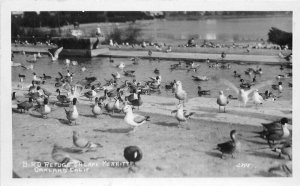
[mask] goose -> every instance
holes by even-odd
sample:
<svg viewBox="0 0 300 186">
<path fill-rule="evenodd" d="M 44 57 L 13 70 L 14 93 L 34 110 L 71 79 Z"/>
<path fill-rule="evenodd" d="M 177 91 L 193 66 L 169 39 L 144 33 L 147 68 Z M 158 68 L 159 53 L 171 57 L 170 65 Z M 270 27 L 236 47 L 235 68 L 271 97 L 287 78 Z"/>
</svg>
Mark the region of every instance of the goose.
<svg viewBox="0 0 300 186">
<path fill-rule="evenodd" d="M 102 114 L 102 110 L 99 106 L 98 103 L 99 105 L 99 99 L 97 96 L 95 99 L 95 103 L 93 107 L 92 108 L 92 112 L 97 119 L 97 116 L 101 114 Z"/>
<path fill-rule="evenodd" d="M 51 155 L 53 160 L 54 160 L 62 165 L 67 168 L 77 168 L 84 164 L 84 162 L 82 160 L 76 159 L 72 157 L 67 153 L 65 152 L 64 148 L 61 147 L 56 144 L 54 144 L 53 149 Z"/>
<path fill-rule="evenodd" d="M 25 60 L 30 63 L 35 63 L 37 61 L 36 54 L 34 54 L 32 59 L 28 60 Z"/>
<path fill-rule="evenodd" d="M 239 89 L 231 82 L 225 79 L 220 80 L 226 85 L 233 89 L 237 95 L 238 96 L 239 106 L 240 106 L 241 102 L 246 108 L 246 105 L 249 99 L 249 94 L 251 94 L 254 90 L 259 89 L 263 87 L 271 84 L 272 82 L 272 80 L 268 80 L 260 83 L 256 85 L 251 87 L 250 89 L 246 91 L 243 89 Z"/>
<path fill-rule="evenodd" d="M 225 114 L 225 109 L 226 105 L 230 102 L 229 101 L 225 95 L 224 95 L 223 91 L 219 91 L 219 95 L 217 99 L 217 103 L 219 106 L 219 113 L 220 111 L 220 107 L 223 106 L 224 108 L 224 112 Z"/>
<path fill-rule="evenodd" d="M 273 86 L 271 87 L 275 90 L 278 90 L 280 94 L 283 90 L 282 83 L 283 82 L 278 82 L 277 86 L 276 84 L 271 85 Z"/>
<path fill-rule="evenodd" d="M 124 75 L 128 77 L 135 77 L 134 72 L 136 71 L 132 70 L 126 70 L 128 71 L 124 71 Z"/>
<path fill-rule="evenodd" d="M 73 133 L 73 142 L 74 146 L 81 148 L 88 149 L 93 149 L 101 147 L 104 147 L 101 144 L 92 142 L 93 141 L 88 141 L 88 140 L 80 136 L 79 132 L 74 130 Z"/>
<path fill-rule="evenodd" d="M 104 89 L 104 95 L 99 98 L 99 101 L 101 99 L 102 100 L 106 100 L 108 96 L 107 95 L 108 90 L 106 89 Z"/>
<path fill-rule="evenodd" d="M 111 74 L 112 75 L 114 79 L 120 79 L 121 78 L 121 74 L 120 76 L 119 72 L 115 72 L 117 73 Z"/>
<path fill-rule="evenodd" d="M 34 80 L 36 84 L 38 84 L 42 82 L 43 80 L 41 78 L 37 77 L 36 73 L 34 71 L 33 74 L 33 82 Z"/>
<path fill-rule="evenodd" d="M 36 87 L 35 85 L 35 81 L 33 80 L 32 79 L 32 83 L 29 87 L 28 92 L 31 93 L 35 91 Z"/>
<path fill-rule="evenodd" d="M 237 74 L 237 71 L 234 71 L 234 77 L 237 78 L 235 77 L 241 78 L 241 74 Z"/>
<path fill-rule="evenodd" d="M 274 141 L 273 142 L 274 145 L 275 141 L 278 141 L 284 139 L 288 139 L 290 136 L 290 132 L 288 128 L 287 127 L 287 123 L 283 123 L 282 125 L 281 123 L 281 128 L 277 129 L 268 130 L 266 136 L 267 141 L 270 146 L 270 141 Z"/>
<path fill-rule="evenodd" d="M 257 109 L 258 104 L 262 104 L 263 102 L 263 97 L 259 94 L 257 89 L 255 89 L 253 93 L 252 99 L 254 103 L 256 106 Z"/>
<path fill-rule="evenodd" d="M 183 110 L 183 106 L 182 104 L 178 104 L 177 109 L 170 112 L 172 113 L 176 113 L 176 115 L 175 116 L 179 123 L 178 126 L 179 127 L 181 126 L 181 122 L 185 122 L 195 113 L 193 112 L 188 112 L 185 110 Z"/>
<path fill-rule="evenodd" d="M 44 88 L 42 86 L 41 89 L 42 90 L 44 95 L 45 95 L 49 98 L 52 94 L 51 92 Z"/>
<path fill-rule="evenodd" d="M 108 113 L 112 112 L 112 114 L 114 114 L 114 110 L 115 106 L 116 98 L 114 98 L 115 100 L 114 101 L 110 101 L 106 103 L 104 109 L 105 107 L 105 109 Z"/>
<path fill-rule="evenodd" d="M 95 91 L 95 86 L 94 85 L 92 86 L 90 91 L 84 93 L 84 96 L 88 98 L 90 101 L 96 97 L 97 93 Z"/>
<path fill-rule="evenodd" d="M 18 104 L 17 105 L 17 109 L 22 111 L 22 109 L 25 113 L 25 109 L 27 111 L 33 107 L 33 104 L 32 99 L 30 96 L 28 101 L 25 101 Z"/>
<path fill-rule="evenodd" d="M 210 95 L 210 90 L 202 90 L 201 86 L 198 86 L 198 95 L 201 96 L 206 95 Z"/>
<path fill-rule="evenodd" d="M 282 157 L 281 156 L 281 154 L 288 156 L 289 160 L 292 160 L 292 143 L 284 142 L 286 143 L 280 144 L 280 146 L 275 147 L 271 150 L 274 152 L 278 152 L 279 153 L 278 158 Z"/>
<path fill-rule="evenodd" d="M 132 167 L 135 166 L 136 166 L 135 163 L 141 160 L 143 156 L 143 154 L 140 148 L 136 146 L 128 146 L 124 148 L 124 153 L 123 151 L 124 158 L 128 161 L 129 165 L 129 171 L 135 172 Z"/>
<path fill-rule="evenodd" d="M 120 105 L 120 101 L 118 96 L 117 98 L 115 98 L 114 106 L 113 107 L 113 114 L 116 110 L 118 112 L 122 111 L 122 109 Z"/>
<path fill-rule="evenodd" d="M 64 109 L 65 109 L 66 116 L 70 124 L 71 125 L 72 125 L 72 121 L 75 121 L 75 126 L 76 124 L 76 120 L 79 116 L 79 114 L 77 110 L 76 104 L 77 100 L 77 98 L 73 98 L 73 107 L 72 109 L 67 111 L 65 107 Z"/>
<path fill-rule="evenodd" d="M 143 101 L 141 97 L 141 93 L 140 90 L 137 94 L 137 99 L 134 99 L 130 100 L 132 101 L 128 100 L 130 105 L 138 107 L 138 111 L 139 109 L 139 108 L 143 103 Z"/>
<path fill-rule="evenodd" d="M 50 79 L 53 77 L 49 76 L 47 76 L 44 72 L 43 77 L 44 80 Z"/>
<path fill-rule="evenodd" d="M 51 109 L 48 104 L 48 100 L 49 99 L 45 98 L 43 104 L 44 102 L 44 105 L 40 105 L 40 107 L 36 109 L 38 113 L 39 112 L 41 114 L 44 119 L 48 117 L 47 116 L 51 111 Z"/>
<path fill-rule="evenodd" d="M 57 61 L 59 57 L 59 55 L 63 49 L 63 47 L 58 48 L 54 53 L 54 57 L 53 54 L 50 52 L 47 53 L 50 55 L 51 59 L 52 62 Z"/>
<path fill-rule="evenodd" d="M 216 151 L 217 150 L 219 150 L 222 154 L 221 153 L 221 157 L 223 160 L 223 155 L 226 154 L 231 154 L 232 158 L 234 158 L 234 156 L 233 154 L 240 151 L 241 145 L 241 144 L 237 138 L 235 137 L 238 135 L 240 135 L 235 131 L 237 130 L 232 130 L 230 133 L 230 135 L 231 141 L 228 141 L 224 143 L 218 144 L 217 145 Z"/>
<path fill-rule="evenodd" d="M 181 81 L 176 81 L 175 85 L 174 83 L 175 91 L 175 98 L 179 100 L 179 104 L 181 100 L 182 102 L 183 100 L 183 105 L 184 107 L 184 103 L 187 97 L 187 95 L 186 90 L 185 92 L 182 88 L 182 84 Z"/>
<path fill-rule="evenodd" d="M 288 120 L 287 118 L 283 118 L 279 121 L 275 121 L 270 123 L 261 123 L 262 127 L 263 125 L 263 130 L 262 132 L 258 132 L 263 135 L 263 137 L 267 136 L 265 135 L 272 131 L 276 130 L 280 130 L 282 129 L 282 125 L 286 124 L 287 122 L 288 124 Z"/>
<path fill-rule="evenodd" d="M 210 79 L 206 76 L 192 76 L 194 81 L 207 81 Z"/>
<path fill-rule="evenodd" d="M 133 127 L 133 132 L 135 132 L 136 128 L 137 127 L 142 125 L 143 124 L 147 122 L 145 121 L 151 121 L 149 120 L 150 116 L 142 116 L 134 114 L 133 115 L 132 108 L 130 105 L 126 105 L 125 107 L 124 105 L 123 111 L 126 115 L 125 114 L 124 120 L 126 124 L 130 125 L 130 127 Z"/>
<path fill-rule="evenodd" d="M 62 103 L 69 103 L 69 101 L 66 95 L 62 95 L 59 93 L 61 93 L 59 89 L 57 89 L 56 92 L 58 93 L 57 98 L 58 101 Z"/>
</svg>

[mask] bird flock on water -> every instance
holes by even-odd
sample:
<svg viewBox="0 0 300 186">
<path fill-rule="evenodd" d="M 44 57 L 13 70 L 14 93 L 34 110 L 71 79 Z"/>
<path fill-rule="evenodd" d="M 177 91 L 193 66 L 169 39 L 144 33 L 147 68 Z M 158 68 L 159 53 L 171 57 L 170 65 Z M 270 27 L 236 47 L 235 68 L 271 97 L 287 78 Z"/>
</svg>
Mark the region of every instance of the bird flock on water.
<svg viewBox="0 0 300 186">
<path fill-rule="evenodd" d="M 44 57 L 39 53 L 26 60 L 28 66 L 18 63 L 12 61 L 12 67 L 20 67 L 24 69 L 33 71 L 31 83 L 28 87 L 23 83 L 27 77 L 22 74 L 18 74 L 19 82 L 17 87 L 28 92 L 23 96 L 29 100 L 24 101 L 20 101 L 16 98 L 24 97 L 12 92 L 12 106 L 14 110 L 18 110 L 20 113 L 35 112 L 39 113 L 43 119 L 47 119 L 49 114 L 55 109 L 48 103 L 54 101 L 56 105 L 63 107 L 65 115 L 69 125 L 80 125 L 77 121 L 81 116 L 76 106 L 83 100 L 91 102 L 91 112 L 96 119 L 101 119 L 104 114 L 114 115 L 116 113 L 120 114 L 124 113 L 123 123 L 132 128 L 129 134 L 134 134 L 139 127 L 151 120 L 151 116 L 137 114 L 134 110 L 139 110 L 144 102 L 141 95 L 148 95 L 152 93 L 159 92 L 161 88 L 173 91 L 174 97 L 178 100 L 178 104 L 171 112 L 175 117 L 178 122 L 178 128 L 189 127 L 185 124 L 196 113 L 185 109 L 188 99 L 187 93 L 184 89 L 183 84 L 179 79 L 165 84 L 166 85 L 161 87 L 162 79 L 159 68 L 155 68 L 153 72 L 156 75 L 143 83 L 135 81 L 135 70 L 125 70 L 127 65 L 123 62 L 114 66 L 123 72 L 121 75 L 118 70 L 111 75 L 111 79 L 106 79 L 104 84 L 98 81 L 96 77 L 87 77 L 75 83 L 73 79 L 76 74 L 71 73 L 68 69 L 66 75 L 58 72 L 59 77 L 53 78 L 45 73 L 40 77 L 34 70 L 34 64 L 38 62 L 38 58 Z M 244 74 L 252 77 L 252 81 L 247 81 L 235 70 L 232 76 L 240 79 L 240 88 L 230 81 L 219 77 L 193 76 L 190 78 L 195 81 L 214 81 L 225 85 L 236 93 L 236 97 L 230 95 L 226 96 L 223 90 L 219 90 L 219 94 L 216 100 L 216 105 L 220 108 L 215 112 L 231 112 L 224 108 L 229 107 L 231 100 L 237 99 L 239 106 L 237 107 L 246 109 L 246 105 L 251 100 L 254 104 L 256 109 L 268 99 L 276 100 L 284 90 L 282 80 L 292 77 L 291 73 L 276 76 L 276 81 L 270 80 L 262 82 L 258 82 L 257 77 L 262 76 L 263 74 L 262 68 L 247 68 Z M 262 124 L 263 131 L 259 132 L 259 137 L 265 139 L 272 151 L 278 153 L 278 157 L 285 156 L 292 161 L 292 152 L 291 133 L 287 126 L 289 122 L 287 118 L 282 118 L 281 120 Z M 74 130 L 73 133 L 73 145 L 77 148 L 67 149 L 56 144 L 53 145 L 52 158 L 56 162 L 65 164 L 69 167 L 84 163 L 82 160 L 74 158 L 69 153 L 81 153 L 95 150 L 99 148 L 104 148 L 101 144 L 90 141 L 81 136 L 79 132 Z M 237 153 L 241 151 L 242 142 L 238 139 L 242 136 L 240 131 L 232 130 L 229 135 L 231 140 L 226 142 L 217 144 L 214 150 L 218 150 L 222 159 L 228 155 L 234 158 Z M 143 155 L 142 150 L 136 146 L 129 146 L 124 149 L 124 157 L 130 164 L 129 171 L 135 172 L 136 163 L 142 159 Z M 196 71 L 202 67 L 194 62 L 183 62 L 175 63 L 170 66 L 170 71 L 179 70 Z M 279 166 L 270 168 L 269 172 L 280 171 L 284 171 L 287 176 L 291 175 L 291 169 L 288 163 Z M 209 68 L 230 69 L 230 64 L 218 63 L 212 63 L 208 58 L 206 62 Z M 53 54 L 49 52 L 51 62 L 56 62 L 59 58 L 59 54 L 63 51 L 63 47 L 59 47 Z M 211 94 L 211 90 L 204 90 L 199 84 L 198 89 L 198 93 L 199 97 Z M 56 91 L 51 91 L 46 89 L 48 82 L 53 79 L 55 80 L 54 87 Z M 70 65 L 77 66 L 79 62 L 65 59 L 64 63 L 68 68 Z M 268 90 L 263 93 L 258 92 L 260 89 L 269 86 L 278 93 L 276 94 Z M 140 59 L 136 57 L 129 59 L 135 65 L 140 64 Z M 132 83 L 128 80 L 122 81 L 122 75 L 133 78 Z M 80 71 L 84 72 L 88 70 L 86 67 L 82 67 Z M 109 62 L 114 64 L 114 60 L 110 57 Z M 148 56 L 152 55 L 152 51 L 148 51 Z M 226 56 L 222 52 L 222 61 Z M 283 65 L 281 65 L 279 70 L 283 70 Z M 292 88 L 292 82 L 288 84 Z M 102 90 L 103 94 L 99 95 Z"/>
</svg>

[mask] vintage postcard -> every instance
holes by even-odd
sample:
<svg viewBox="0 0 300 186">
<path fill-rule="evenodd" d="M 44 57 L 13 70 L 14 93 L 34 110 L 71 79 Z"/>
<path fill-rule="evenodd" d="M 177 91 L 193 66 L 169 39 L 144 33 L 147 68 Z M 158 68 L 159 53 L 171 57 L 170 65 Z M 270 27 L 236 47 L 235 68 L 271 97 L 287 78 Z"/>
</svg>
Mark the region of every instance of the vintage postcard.
<svg viewBox="0 0 300 186">
<path fill-rule="evenodd" d="M 297 167 L 292 156 L 297 157 L 297 134 L 293 133 L 296 129 L 297 116 L 295 83 L 297 79 L 297 53 L 292 51 L 299 49 L 297 42 L 299 27 L 296 23 L 299 16 L 299 1 L 264 1 L 260 2 L 240 1 L 187 2 L 179 1 L 125 1 L 112 2 L 96 1 L 90 3 L 79 1 L 30 1 L 6 1 L 1 4 L 1 171 L 4 185 L 49 182 L 80 184 L 86 181 L 91 184 L 135 184 L 135 178 L 145 178 L 139 184 L 179 183 L 188 184 L 237 184 L 236 180 L 254 180 L 263 185 L 276 185 L 282 183 L 297 185 Z M 164 178 L 159 182 L 154 182 L 153 178 Z M 244 181 L 249 184 L 254 182 Z"/>
</svg>

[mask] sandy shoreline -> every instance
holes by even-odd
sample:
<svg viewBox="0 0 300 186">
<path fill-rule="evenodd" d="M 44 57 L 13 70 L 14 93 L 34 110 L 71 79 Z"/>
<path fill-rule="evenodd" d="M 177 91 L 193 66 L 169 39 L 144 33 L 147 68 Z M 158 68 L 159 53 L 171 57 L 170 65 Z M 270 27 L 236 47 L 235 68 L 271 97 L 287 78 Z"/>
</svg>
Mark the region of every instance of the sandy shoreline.
<svg viewBox="0 0 300 186">
<path fill-rule="evenodd" d="M 80 115 L 77 126 L 70 126 L 66 124 L 66 117 L 62 107 L 55 105 L 50 105 L 54 108 L 47 119 L 42 119 L 37 112 L 22 114 L 13 111 L 13 167 L 15 172 L 23 177 L 211 177 L 218 177 L 229 176 L 233 177 L 250 176 L 273 176 L 266 172 L 269 167 L 288 161 L 283 158 L 277 160 L 277 154 L 268 149 L 255 150 L 267 146 L 266 140 L 254 137 L 253 131 L 261 131 L 260 123 L 274 120 L 284 117 L 292 118 L 292 101 L 285 101 L 265 102 L 263 106 L 257 110 L 251 102 L 247 108 L 239 108 L 236 101 L 231 101 L 227 108 L 227 113 L 219 113 L 215 98 L 190 98 L 186 104 L 186 109 L 196 113 L 186 125 L 189 129 L 177 128 L 178 122 L 170 112 L 176 108 L 177 101 L 173 96 L 169 98 L 143 95 L 144 104 L 135 112 L 150 115 L 151 121 L 137 129 L 134 135 L 127 135 L 128 127 L 123 120 L 125 114 L 104 115 L 96 119 L 92 115 L 90 106 L 91 102 L 84 98 L 79 98 L 78 108 Z M 88 163 L 97 164 L 85 172 L 69 172 L 65 173 L 51 172 L 35 172 L 34 167 L 23 167 L 24 161 L 29 163 L 37 159 L 51 161 L 52 144 L 57 143 L 65 147 L 72 147 L 72 130 L 78 130 L 85 138 L 103 145 L 97 152 L 90 152 L 82 154 L 70 154 Z M 129 145 L 137 145 L 142 149 L 144 157 L 137 165 L 141 168 L 135 173 L 128 173 L 127 168 L 116 168 L 108 167 L 103 164 L 104 160 L 124 161 L 123 148 Z M 229 140 L 229 132 L 234 128 L 242 134 L 241 142 L 244 150 L 234 159 L 221 159 L 218 151 L 213 150 L 217 143 Z M 21 91 L 16 88 L 17 82 L 12 82 L 12 90 L 16 92 L 17 99 L 23 100 L 25 91 Z M 247 163 L 251 166 L 247 168 L 239 167 L 239 163 Z M 50 103 L 56 100 L 56 93 L 50 97 Z M 49 91 L 54 92 L 56 88 L 45 86 Z"/>
</svg>

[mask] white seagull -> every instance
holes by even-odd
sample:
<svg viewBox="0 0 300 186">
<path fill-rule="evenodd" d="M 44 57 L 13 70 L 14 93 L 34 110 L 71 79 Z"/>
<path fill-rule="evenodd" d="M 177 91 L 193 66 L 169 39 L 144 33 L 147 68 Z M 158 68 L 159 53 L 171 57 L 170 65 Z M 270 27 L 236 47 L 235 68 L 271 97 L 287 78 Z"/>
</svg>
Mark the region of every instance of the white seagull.
<svg viewBox="0 0 300 186">
<path fill-rule="evenodd" d="M 187 95 L 186 91 L 182 89 L 182 85 L 181 81 L 176 81 L 176 82 L 173 87 L 175 90 L 175 96 L 177 100 L 178 98 L 180 104 L 180 101 L 183 101 L 183 107 L 184 105 L 184 101 L 186 100 L 187 96 Z"/>
<path fill-rule="evenodd" d="M 257 89 L 255 89 L 253 94 L 252 99 L 253 101 L 256 106 L 257 109 L 258 104 L 262 104 L 263 100 L 262 96 L 259 94 Z"/>
<path fill-rule="evenodd" d="M 223 106 L 224 108 L 224 114 L 225 112 L 225 108 L 226 106 L 229 102 L 228 98 L 224 95 L 223 91 L 221 91 L 220 90 L 219 95 L 217 99 L 217 103 L 219 106 L 219 113 L 220 111 L 220 107 Z"/>
<path fill-rule="evenodd" d="M 125 107 L 124 105 L 123 112 L 127 113 L 126 114 L 124 120 L 126 123 L 127 124 L 131 126 L 132 128 L 133 126 L 133 132 L 135 132 L 136 127 L 137 127 L 143 124 L 147 121 L 149 121 L 150 116 L 142 116 L 134 114 L 133 115 L 132 108 L 130 105 L 126 105 Z"/>
<path fill-rule="evenodd" d="M 59 55 L 63 49 L 63 47 L 58 48 L 54 53 L 54 57 L 53 54 L 50 52 L 48 52 L 51 58 L 52 62 L 56 61 L 58 59 Z"/>
<path fill-rule="evenodd" d="M 178 127 L 180 127 L 181 122 L 185 122 L 195 113 L 193 112 L 188 112 L 185 110 L 183 110 L 183 106 L 182 104 L 178 104 L 177 109 L 170 112 L 172 113 L 176 113 L 176 115 L 175 116 L 179 123 Z"/>
<path fill-rule="evenodd" d="M 265 86 L 270 85 L 272 84 L 272 80 L 265 81 L 261 83 L 251 87 L 252 88 L 246 91 L 243 89 L 239 89 L 231 82 L 225 79 L 220 80 L 226 85 L 233 89 L 237 95 L 238 96 L 239 106 L 240 106 L 241 102 L 244 106 L 244 108 L 249 100 L 249 94 L 250 94 L 257 89 L 259 89 Z"/>
</svg>

